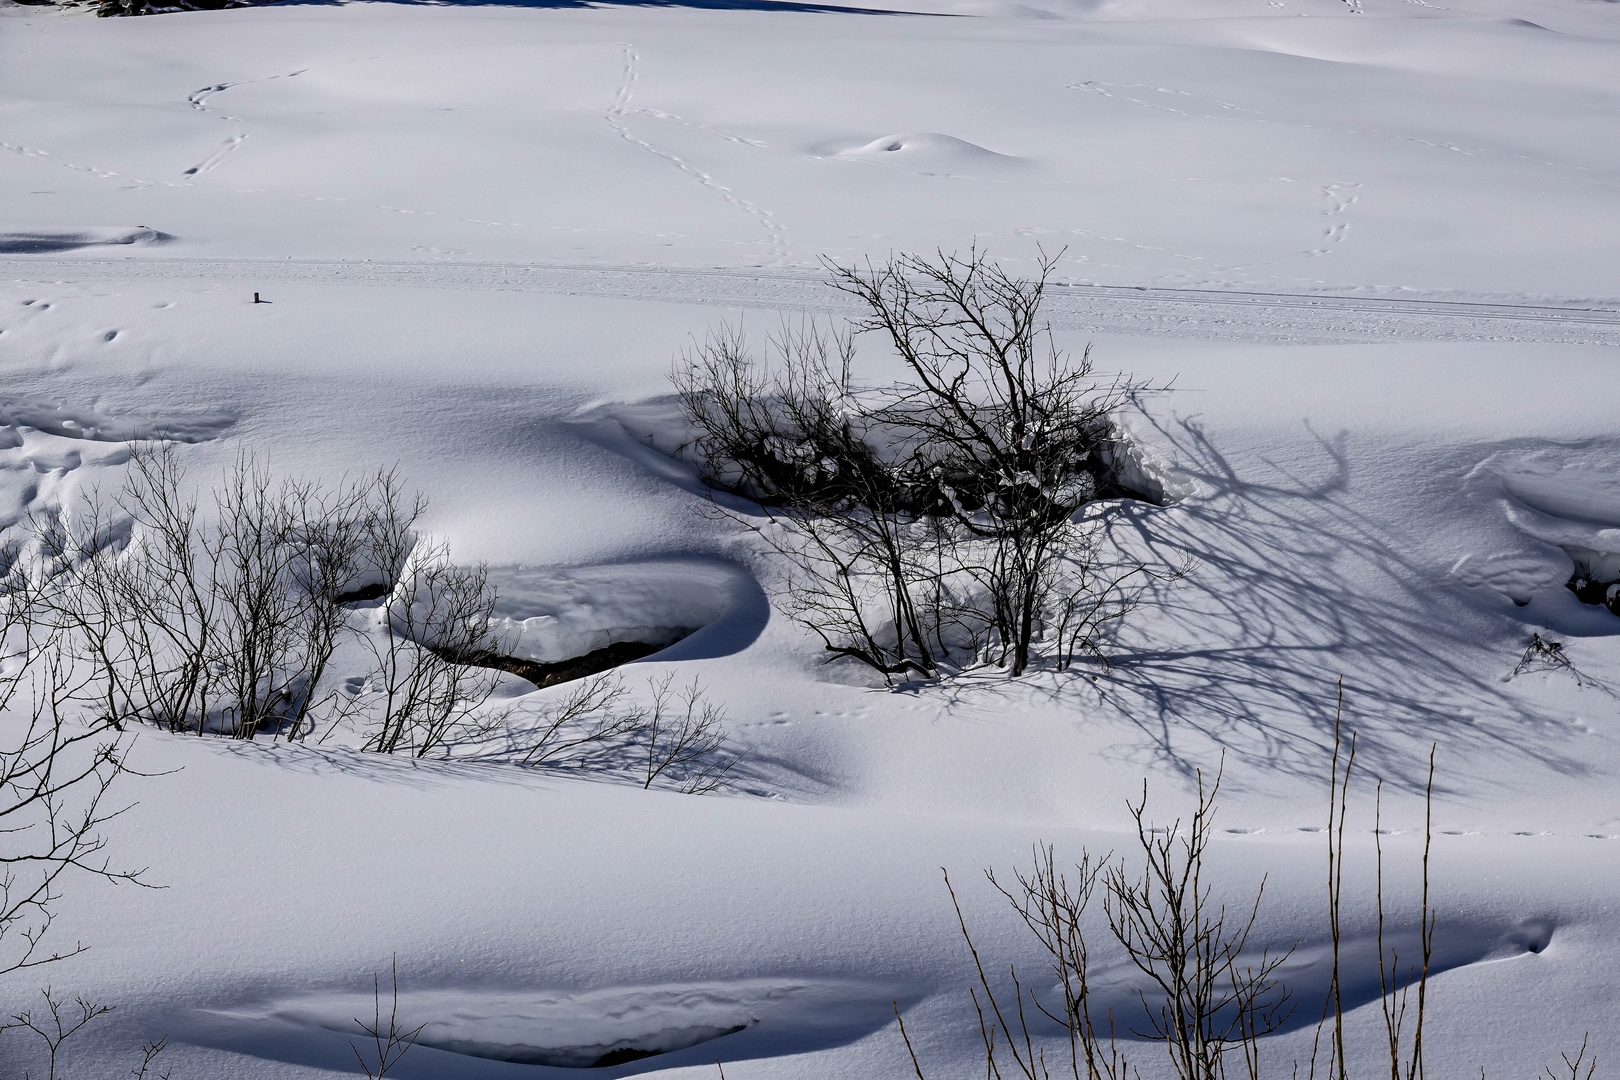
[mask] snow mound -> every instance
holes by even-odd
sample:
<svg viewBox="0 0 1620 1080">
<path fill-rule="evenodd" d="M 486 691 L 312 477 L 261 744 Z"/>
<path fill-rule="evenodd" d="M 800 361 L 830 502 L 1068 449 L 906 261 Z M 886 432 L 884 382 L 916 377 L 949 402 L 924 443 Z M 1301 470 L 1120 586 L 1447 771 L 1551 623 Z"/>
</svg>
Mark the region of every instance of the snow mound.
<svg viewBox="0 0 1620 1080">
<path fill-rule="evenodd" d="M 760 591 L 751 576 L 736 566 L 716 560 L 663 560 L 569 568 L 492 568 L 488 573 L 499 594 L 494 627 L 506 655 L 548 664 L 571 659 L 617 644 L 631 642 L 661 646 L 671 645 L 713 625 L 712 645 L 727 653 L 751 641 L 757 632 Z M 715 627 L 729 613 L 736 616 Z"/>
<path fill-rule="evenodd" d="M 1001 154 L 971 142 L 940 133 L 922 132 L 887 135 L 861 145 L 835 150 L 832 156 L 842 159 L 868 161 L 916 170 L 936 172 L 1016 166 L 1026 163 L 1021 158 Z"/>
<path fill-rule="evenodd" d="M 177 238 L 169 234 L 145 227 L 115 228 L 85 228 L 69 230 L 52 230 L 0 231 L 0 254 L 35 254 L 58 253 L 90 247 L 128 245 L 154 246 L 170 242 Z"/>
</svg>

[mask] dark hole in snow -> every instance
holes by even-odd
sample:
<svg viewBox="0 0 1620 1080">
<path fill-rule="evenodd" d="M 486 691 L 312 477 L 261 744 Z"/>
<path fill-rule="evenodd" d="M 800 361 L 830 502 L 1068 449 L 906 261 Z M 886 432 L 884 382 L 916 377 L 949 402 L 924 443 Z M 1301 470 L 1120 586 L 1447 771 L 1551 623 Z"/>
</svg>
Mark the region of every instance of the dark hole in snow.
<svg viewBox="0 0 1620 1080">
<path fill-rule="evenodd" d="M 1578 566 L 1576 572 L 1565 585 L 1581 603 L 1594 606 L 1603 606 L 1616 615 L 1620 615 L 1620 581 L 1603 581 L 1590 576 Z"/>
<path fill-rule="evenodd" d="M 590 1045 L 544 1046 L 490 1042 L 463 1038 L 434 1038 L 431 1032 L 419 1040 L 421 1045 L 461 1055 L 517 1064 L 577 1069 L 608 1068 L 684 1049 L 745 1030 L 749 1023 L 721 1026 L 700 1025 L 674 1028 L 650 1033 L 644 1036 Z"/>
<path fill-rule="evenodd" d="M 659 1055 L 660 1051 L 650 1051 L 627 1047 L 609 1052 L 603 1055 L 593 1064 L 592 1068 L 605 1068 Z"/>
<path fill-rule="evenodd" d="M 1573 572 L 1566 585 L 1580 603 L 1593 606 L 1603 606 L 1616 615 L 1620 615 L 1620 557 L 1613 553 L 1568 545 L 1563 547 L 1573 562 Z"/>
<path fill-rule="evenodd" d="M 492 653 L 473 654 L 459 657 L 460 662 L 504 671 L 526 679 L 541 689 L 603 672 L 660 651 L 668 645 L 630 641 L 612 644 L 577 657 L 549 663 Z"/>
<path fill-rule="evenodd" d="M 379 599 L 388 594 L 390 590 L 390 586 L 383 582 L 374 582 L 336 595 L 333 599 L 336 604 L 350 604 L 364 602 Z"/>
</svg>

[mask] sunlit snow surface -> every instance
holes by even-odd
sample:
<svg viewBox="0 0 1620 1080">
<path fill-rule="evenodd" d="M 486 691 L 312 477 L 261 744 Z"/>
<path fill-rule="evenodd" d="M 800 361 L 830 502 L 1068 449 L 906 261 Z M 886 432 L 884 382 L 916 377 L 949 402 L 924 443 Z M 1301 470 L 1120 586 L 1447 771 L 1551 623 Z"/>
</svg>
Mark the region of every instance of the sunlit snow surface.
<svg viewBox="0 0 1620 1080">
<path fill-rule="evenodd" d="M 985 955 L 1047 978 L 977 869 L 1014 866 L 1040 837 L 1066 852 L 1124 850 L 1125 803 L 1147 777 L 1163 818 L 1186 809 L 1193 770 L 1225 760 L 1219 888 L 1240 899 L 1268 872 L 1265 945 L 1300 944 L 1288 972 L 1304 999 L 1322 992 L 1326 759 L 1339 675 L 1367 774 L 1383 775 L 1391 894 L 1409 912 L 1420 840 L 1422 760 L 1438 742 L 1435 866 L 1439 945 L 1427 1040 L 1437 1075 L 1527 1077 L 1589 1033 L 1601 1060 L 1620 1056 L 1620 649 L 1620 619 L 1565 589 L 1577 562 L 1620 571 L 1620 5 L 1599 0 L 1167 0 L 844 6 L 761 2 L 696 4 L 304 4 L 121 20 L 0 7 L 0 526 L 119 482 L 130 434 L 167 434 L 202 478 L 250 447 L 285 471 L 335 478 L 393 464 L 432 500 L 425 526 L 503 587 L 505 629 L 540 661 L 635 636 L 678 644 L 625 670 L 635 693 L 660 676 L 706 684 L 746 757 L 727 796 L 697 798 L 468 762 L 412 763 L 311 746 L 245 746 L 141 732 L 108 853 L 167 889 L 71 885 L 57 931 L 92 948 L 37 980 L 119 1004 L 79 1037 L 73 1075 L 123 1075 L 141 1038 L 170 1034 L 175 1078 L 352 1075 L 352 1022 L 397 954 L 402 1020 L 429 1025 L 398 1077 L 560 1077 L 617 1051 L 660 1052 L 604 1071 L 698 1077 L 868 1080 L 912 1074 L 891 1010 L 899 1003 L 931 1078 L 982 1071 L 967 962 L 937 868 L 948 867 Z M 1196 570 L 1139 610 L 1117 643 L 1114 670 L 886 693 L 817 655 L 815 641 L 766 606 L 773 571 L 745 530 L 715 518 L 686 464 L 667 373 L 684 341 L 725 317 L 766 333 L 783 317 L 848 314 L 817 262 L 976 244 L 1016 269 L 1061 251 L 1049 310 L 1060 345 L 1172 388 L 1125 419 L 1173 505 L 1119 507 L 1109 529 L 1126 550 Z M 1353 1041 L 1376 1051 L 1371 898 L 1357 877 L 1346 931 Z M 1560 641 L 1585 677 L 1514 670 L 1533 631 Z M 1279 1071 L 1309 1047 L 1313 1019 L 1300 1014 L 1266 1052 Z M 1098 946 L 1099 992 L 1128 1004 L 1135 987 L 1114 951 Z M 512 679 L 499 701 L 520 711 L 551 699 Z M 12 975 L 0 1008 L 15 1009 L 34 983 Z M 873 342 L 862 360 L 880 378 L 893 360 Z"/>
</svg>

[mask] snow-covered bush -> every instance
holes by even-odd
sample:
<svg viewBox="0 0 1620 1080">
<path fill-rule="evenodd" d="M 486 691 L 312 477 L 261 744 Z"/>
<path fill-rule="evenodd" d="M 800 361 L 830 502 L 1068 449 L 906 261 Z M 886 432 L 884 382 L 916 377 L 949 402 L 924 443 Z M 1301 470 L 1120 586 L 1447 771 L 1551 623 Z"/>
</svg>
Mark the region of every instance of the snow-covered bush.
<svg viewBox="0 0 1620 1080">
<path fill-rule="evenodd" d="M 697 433 L 694 449 L 710 484 L 746 495 L 767 508 L 773 524 L 762 532 L 789 564 L 789 612 L 820 636 L 831 654 L 857 659 L 887 675 L 936 676 L 945 667 L 986 659 L 1021 675 L 1043 638 L 1060 667 L 1099 648 L 1098 629 L 1130 606 L 1121 583 L 1146 571 L 1140 564 L 1102 573 L 1093 527 L 1078 520 L 1081 509 L 1098 498 L 1122 494 L 1114 411 L 1143 386 L 1126 378 L 1099 379 L 1087 353 L 1076 360 L 1059 353 L 1038 313 L 1054 260 L 1044 258 L 1035 279 L 1017 279 L 974 250 L 966 256 L 900 256 L 876 268 L 829 266 L 836 287 L 862 301 L 867 313 L 842 331 L 790 324 L 768 342 L 768 365 L 757 364 L 740 329 L 721 329 L 687 351 L 674 376 L 685 416 Z M 862 385 L 852 375 L 857 332 L 884 334 L 903 362 L 907 377 L 893 386 Z"/>
<path fill-rule="evenodd" d="M 58 634 L 79 683 L 73 696 L 110 724 L 149 723 L 175 731 L 209 732 L 248 740 L 263 732 L 294 738 L 308 731 L 321 710 L 371 726 L 368 748 L 426 754 L 487 699 L 495 675 L 474 666 L 495 650 L 490 624 L 495 595 L 482 568 L 454 566 L 443 546 L 422 542 L 414 530 L 423 502 L 406 499 L 392 471 L 336 487 L 276 477 L 249 454 L 237 458 L 203 508 L 188 486 L 172 445 L 134 446 L 125 488 L 111 504 L 93 496 L 36 522 L 26 556 L 44 617 Z M 371 669 L 358 695 L 325 685 L 338 649 L 356 641 L 370 647 Z M 360 600 L 384 598 L 369 627 L 353 605 Z"/>
<path fill-rule="evenodd" d="M 309 723 L 325 673 L 350 624 L 346 601 L 365 586 L 392 588 L 399 564 L 390 557 L 378 559 L 381 521 L 419 512 L 399 506 L 396 480 L 388 473 L 338 488 L 274 477 L 262 463 L 244 454 L 226 471 L 203 512 L 171 445 L 133 446 L 125 488 L 110 504 L 92 494 L 63 510 L 35 521 L 27 559 L 38 582 L 42 605 L 85 681 L 81 694 L 108 723 L 144 722 L 175 730 L 209 731 L 247 739 L 264 730 L 294 736 Z"/>
<path fill-rule="evenodd" d="M 125 486 L 111 502 L 94 495 L 34 521 L 27 540 L 0 544 L 0 616 L 0 714 L 17 686 L 42 680 L 45 694 L 18 760 L 26 774 L 36 748 L 49 751 L 69 715 L 89 716 L 92 731 L 145 723 L 171 730 L 250 740 L 263 733 L 295 740 L 316 731 L 363 750 L 415 756 L 459 752 L 487 758 L 490 745 L 506 743 L 495 759 L 528 766 L 568 767 L 698 794 L 716 788 L 734 760 L 725 753 L 721 711 L 695 686 L 677 693 L 668 679 L 651 687 L 651 703 L 630 707 L 619 681 L 587 681 L 536 723 L 512 723 L 520 709 L 484 709 L 511 659 L 495 613 L 497 595 L 485 567 L 457 565 L 445 544 L 418 534 L 424 501 L 407 495 L 391 470 L 338 487 L 276 477 L 248 453 L 239 456 L 203 505 L 189 486 L 173 445 L 134 445 Z M 7 780 L 5 751 L 0 750 L 0 786 Z"/>
</svg>

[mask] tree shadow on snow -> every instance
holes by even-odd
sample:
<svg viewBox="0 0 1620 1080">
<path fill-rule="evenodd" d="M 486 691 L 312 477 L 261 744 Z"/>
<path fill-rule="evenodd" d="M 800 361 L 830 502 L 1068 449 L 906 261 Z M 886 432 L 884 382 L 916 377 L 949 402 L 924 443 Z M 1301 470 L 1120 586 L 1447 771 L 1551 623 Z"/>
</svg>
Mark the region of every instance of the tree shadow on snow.
<svg viewBox="0 0 1620 1080">
<path fill-rule="evenodd" d="M 1274 461 L 1247 467 L 1243 477 L 1196 420 L 1149 421 L 1174 450 L 1180 472 L 1199 482 L 1200 494 L 1170 509 L 1125 502 L 1109 520 L 1110 538 L 1130 547 L 1191 554 L 1199 564 L 1187 578 L 1154 589 L 1133 619 L 1149 616 L 1177 625 L 1179 645 L 1155 649 L 1140 621 L 1129 627 L 1130 645 L 1112 651 L 1113 669 L 1094 683 L 1097 694 L 1146 736 L 1150 755 L 1186 774 L 1205 766 L 1211 744 L 1251 766 L 1321 779 L 1333 744 L 1337 678 L 1344 677 L 1344 732 L 1358 731 L 1358 759 L 1368 771 L 1408 790 L 1422 791 L 1430 743 L 1466 745 L 1469 754 L 1512 755 L 1569 777 L 1588 774 L 1590 765 L 1558 749 L 1567 733 L 1560 722 L 1534 713 L 1491 669 L 1512 666 L 1500 643 L 1480 639 L 1481 602 L 1436 578 L 1436 569 L 1407 559 L 1390 524 L 1367 518 L 1348 497 L 1352 469 L 1344 437 L 1317 438 L 1324 474 L 1309 479 Z M 1470 784 L 1462 752 L 1454 752 L 1442 764 L 1437 790 Z"/>
</svg>

